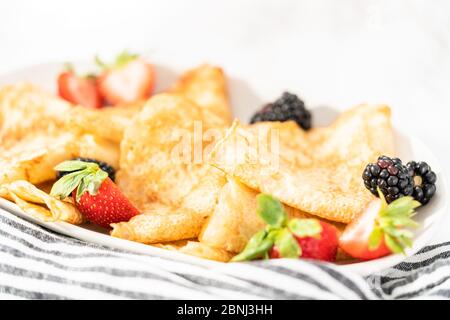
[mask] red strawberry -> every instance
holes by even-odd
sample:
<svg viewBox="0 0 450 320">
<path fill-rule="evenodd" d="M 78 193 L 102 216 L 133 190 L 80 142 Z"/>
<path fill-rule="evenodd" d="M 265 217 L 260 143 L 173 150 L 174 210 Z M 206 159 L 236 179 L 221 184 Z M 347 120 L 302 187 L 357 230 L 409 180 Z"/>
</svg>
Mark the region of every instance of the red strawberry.
<svg viewBox="0 0 450 320">
<path fill-rule="evenodd" d="M 103 227 L 109 227 L 111 223 L 127 221 L 140 212 L 137 210 L 108 176 L 96 163 L 76 160 L 62 162 L 54 170 L 65 172 L 70 172 L 58 180 L 52 188 L 51 195 L 62 199 L 72 194 L 76 206 L 83 215 L 91 222 Z"/>
<path fill-rule="evenodd" d="M 69 70 L 60 74 L 58 78 L 58 92 L 61 97 L 69 102 L 87 107 L 94 108 L 101 108 L 102 106 L 100 94 L 98 93 L 95 81 L 96 80 L 88 77 L 82 77 L 75 74 L 73 70 Z"/>
<path fill-rule="evenodd" d="M 108 66 L 97 59 L 98 64 L 105 69 L 98 79 L 98 89 L 102 97 L 108 102 L 114 105 L 126 103 L 130 103 L 145 99 L 149 97 L 153 90 L 155 82 L 155 74 L 153 66 L 135 55 L 131 55 L 126 52 L 124 52 L 117 57 L 114 65 Z"/>
<path fill-rule="evenodd" d="M 332 262 L 336 260 L 336 256 L 338 247 L 338 232 L 335 226 L 328 223 L 314 219 L 321 227 L 321 231 L 317 231 L 316 235 L 300 236 L 294 235 L 295 239 L 296 239 L 301 250 L 300 258 L 312 259 Z M 275 244 L 269 253 L 270 258 L 281 258 L 280 253 L 278 248 Z"/>
<path fill-rule="evenodd" d="M 251 237 L 243 251 L 232 259 L 232 261 L 244 261 L 263 258 L 303 258 L 320 260 L 325 261 L 335 261 L 338 248 L 338 232 L 336 228 L 330 224 L 316 219 L 300 219 L 296 218 L 289 220 L 286 212 L 281 202 L 269 195 L 260 193 L 257 197 L 258 206 L 257 213 L 267 224 L 266 228 L 258 232 Z"/>
<path fill-rule="evenodd" d="M 104 227 L 109 227 L 111 223 L 115 223 L 123 221 L 127 221 L 139 213 L 138 211 L 124 195 L 117 186 L 110 178 L 106 178 L 101 185 L 96 195 L 90 194 L 88 190 L 84 191 L 79 201 L 76 201 L 76 206 L 83 215 L 91 222 Z M 76 199 L 77 190 L 73 190 L 73 198 Z"/>
<path fill-rule="evenodd" d="M 399 253 L 404 252 L 404 248 L 412 246 L 412 233 L 403 227 L 415 227 L 417 224 L 410 218 L 414 213 L 414 209 L 421 205 L 418 201 L 414 201 L 412 197 L 403 197 L 398 199 L 387 205 L 385 200 L 383 194 L 379 192 L 380 198 L 375 199 L 369 203 L 365 210 L 360 214 L 358 218 L 348 225 L 342 234 L 339 241 L 340 248 L 348 254 L 355 258 L 363 260 L 370 260 L 379 258 L 394 253 Z"/>
</svg>

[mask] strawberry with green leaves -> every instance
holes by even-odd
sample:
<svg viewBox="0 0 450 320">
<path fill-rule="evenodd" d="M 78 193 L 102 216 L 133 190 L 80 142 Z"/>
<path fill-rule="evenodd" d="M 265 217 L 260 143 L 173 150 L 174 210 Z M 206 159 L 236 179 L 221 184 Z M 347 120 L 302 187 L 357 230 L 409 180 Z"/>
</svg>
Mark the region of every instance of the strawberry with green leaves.
<svg viewBox="0 0 450 320">
<path fill-rule="evenodd" d="M 97 163 L 74 160 L 63 162 L 56 166 L 54 170 L 67 173 L 54 184 L 51 191 L 51 195 L 60 199 L 63 199 L 72 195 L 75 205 L 81 213 L 85 216 L 87 220 L 100 226 L 108 228 L 111 223 L 116 223 L 128 220 L 140 213 L 131 203 L 112 180 L 108 177 L 108 173 L 102 170 Z"/>
<path fill-rule="evenodd" d="M 100 95 L 97 89 L 95 77 L 88 75 L 84 76 L 76 74 L 75 71 L 71 65 L 67 63 L 66 70 L 59 75 L 57 81 L 58 89 L 58 93 L 60 97 L 73 104 L 91 108 L 102 108 L 102 103 Z"/>
<path fill-rule="evenodd" d="M 360 216 L 347 226 L 340 238 L 340 248 L 348 254 L 355 258 L 362 260 L 370 260 L 379 258 L 394 253 L 404 253 L 405 248 L 412 246 L 413 233 L 405 228 L 412 227 L 417 227 L 417 223 L 411 219 L 415 213 L 415 209 L 419 207 L 420 203 L 409 196 L 402 197 L 392 202 L 388 205 L 382 192 L 378 189 L 379 198 L 372 200 Z"/>
<path fill-rule="evenodd" d="M 137 55 L 131 54 L 125 51 L 118 55 L 113 64 L 106 64 L 96 57 L 97 64 L 102 68 L 102 72 L 97 80 L 98 89 L 103 99 L 113 105 L 128 103 L 132 103 L 141 100 L 147 99 L 150 95 L 154 88 L 155 82 L 155 72 L 153 66 Z"/>
<path fill-rule="evenodd" d="M 266 228 L 255 234 L 249 241 L 243 251 L 232 259 L 232 261 L 244 261 L 265 258 L 302 258 L 315 259 L 325 261 L 335 261 L 338 247 L 338 241 L 337 230 L 334 226 L 316 219 L 300 219 L 296 218 L 289 220 L 287 215 L 281 202 L 269 195 L 265 194 L 261 194 L 257 196 L 258 208 L 257 213 L 267 224 Z"/>
</svg>

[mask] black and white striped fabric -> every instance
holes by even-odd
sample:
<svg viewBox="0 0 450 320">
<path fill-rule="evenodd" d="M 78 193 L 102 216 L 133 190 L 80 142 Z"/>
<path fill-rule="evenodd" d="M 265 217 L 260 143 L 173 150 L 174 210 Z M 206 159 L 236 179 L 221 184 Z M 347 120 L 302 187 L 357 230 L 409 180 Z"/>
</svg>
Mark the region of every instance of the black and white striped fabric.
<svg viewBox="0 0 450 320">
<path fill-rule="evenodd" d="M 273 260 L 241 264 L 229 264 L 213 269 L 157 257 L 136 254 L 91 244 L 57 234 L 15 216 L 0 209 L 0 299 L 419 299 L 450 298 L 450 242 L 426 247 L 421 252 L 402 263 L 381 273 L 365 278 L 355 274 L 337 271 L 332 265 L 295 260 L 289 261 Z"/>
</svg>

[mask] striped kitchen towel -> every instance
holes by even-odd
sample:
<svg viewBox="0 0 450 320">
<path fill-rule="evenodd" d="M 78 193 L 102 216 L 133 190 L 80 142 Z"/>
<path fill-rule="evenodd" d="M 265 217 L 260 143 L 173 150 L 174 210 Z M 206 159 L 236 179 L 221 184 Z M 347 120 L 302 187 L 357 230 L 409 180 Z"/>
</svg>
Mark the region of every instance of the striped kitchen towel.
<svg viewBox="0 0 450 320">
<path fill-rule="evenodd" d="M 272 260 L 238 264 L 227 264 L 214 269 L 154 256 L 137 254 L 92 244 L 57 234 L 15 216 L 0 209 L 0 299 L 417 299 L 450 298 L 450 242 L 429 246 L 399 265 L 366 278 L 352 273 L 338 271 L 333 265 L 297 260 Z"/>
</svg>

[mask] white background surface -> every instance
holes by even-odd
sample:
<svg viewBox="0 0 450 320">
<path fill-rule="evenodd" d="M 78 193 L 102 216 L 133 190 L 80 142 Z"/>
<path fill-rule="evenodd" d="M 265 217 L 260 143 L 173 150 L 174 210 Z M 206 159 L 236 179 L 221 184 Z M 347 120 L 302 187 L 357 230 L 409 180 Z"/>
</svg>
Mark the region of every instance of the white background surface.
<svg viewBox="0 0 450 320">
<path fill-rule="evenodd" d="M 0 74 L 35 63 L 89 59 L 95 54 L 111 56 L 126 48 L 158 57 L 168 56 L 193 63 L 210 62 L 223 66 L 228 74 L 236 78 L 246 78 L 250 74 L 260 75 L 250 83 L 241 83 L 250 90 L 253 86 L 267 90 L 267 96 L 275 97 L 286 88 L 297 93 L 310 105 L 331 105 L 342 109 L 362 102 L 387 103 L 392 107 L 396 123 L 425 142 L 432 150 L 448 173 L 450 165 L 450 1 L 442 0 L 425 1 L 399 0 L 395 1 L 355 0 L 328 1 L 271 0 L 229 0 L 225 1 L 197 0 L 141 1 L 135 0 L 60 1 L 54 0 L 27 1 L 21 0 L 1 0 L 0 5 Z M 450 241 L 450 213 L 434 241 Z"/>
</svg>

